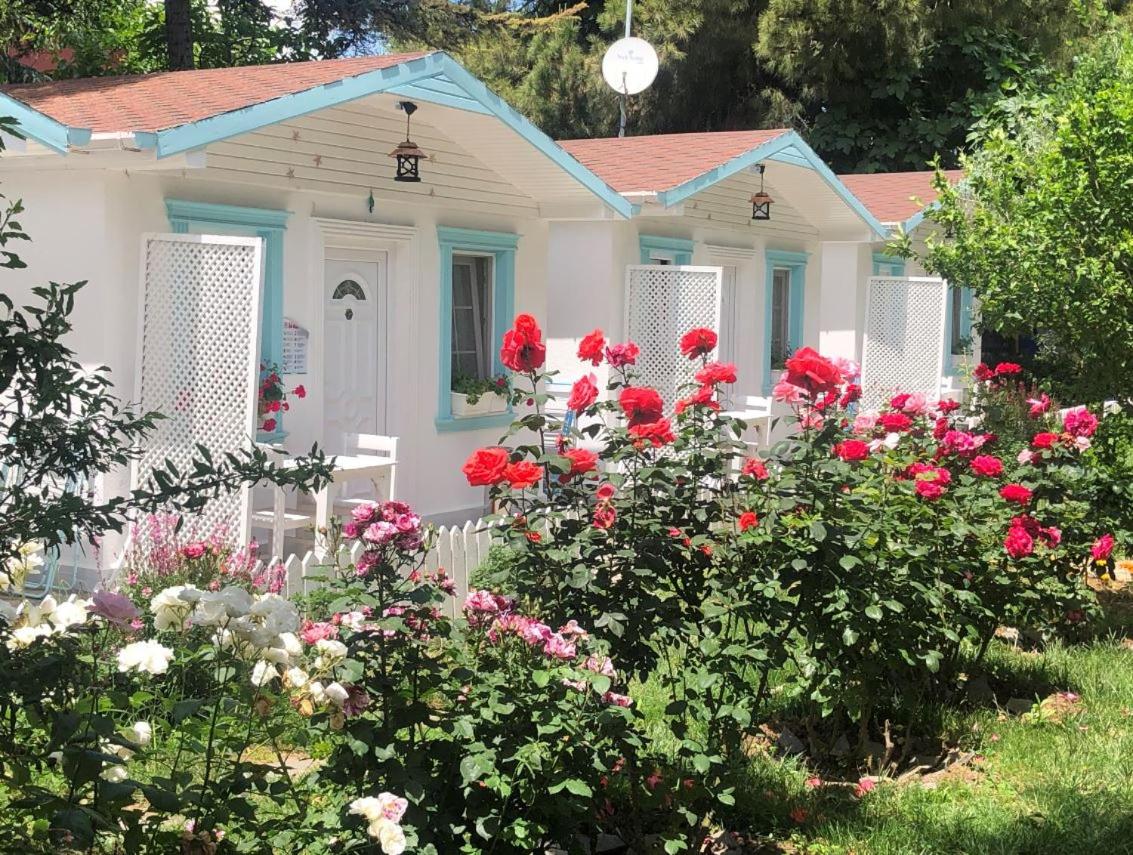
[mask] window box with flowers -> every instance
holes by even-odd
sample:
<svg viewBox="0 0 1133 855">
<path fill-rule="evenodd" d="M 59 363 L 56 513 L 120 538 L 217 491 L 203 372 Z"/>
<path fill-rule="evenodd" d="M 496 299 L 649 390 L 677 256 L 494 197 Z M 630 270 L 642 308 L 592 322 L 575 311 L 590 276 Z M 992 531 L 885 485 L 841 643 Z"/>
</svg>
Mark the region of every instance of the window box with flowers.
<svg viewBox="0 0 1133 855">
<path fill-rule="evenodd" d="M 300 400 L 306 397 L 306 389 L 301 383 L 289 392 L 284 385 L 279 366 L 274 363 L 262 363 L 260 373 L 261 377 L 257 405 L 258 438 L 262 441 L 268 441 L 282 439 L 287 435 L 281 428 L 281 415 L 290 409 L 288 394 L 293 395 Z"/>
<path fill-rule="evenodd" d="M 465 418 L 504 413 L 508 408 L 509 385 L 506 375 L 497 375 L 486 380 L 462 375 L 453 380 L 451 395 L 451 413 L 454 418 Z"/>
</svg>

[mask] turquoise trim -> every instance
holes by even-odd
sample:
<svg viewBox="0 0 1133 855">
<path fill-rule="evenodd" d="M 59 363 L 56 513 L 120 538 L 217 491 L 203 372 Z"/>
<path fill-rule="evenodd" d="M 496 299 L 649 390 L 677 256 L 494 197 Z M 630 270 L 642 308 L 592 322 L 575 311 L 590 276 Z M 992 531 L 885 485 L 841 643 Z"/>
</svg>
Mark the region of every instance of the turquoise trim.
<svg viewBox="0 0 1133 855">
<path fill-rule="evenodd" d="M 639 238 L 641 264 L 649 264 L 658 256 L 665 258 L 677 265 L 687 265 L 691 263 L 694 244 L 693 240 L 641 234 Z"/>
<path fill-rule="evenodd" d="M 61 154 L 67 154 L 71 145 L 85 145 L 91 139 L 91 130 L 65 125 L 9 95 L 0 92 L 0 115 L 9 116 L 15 120 L 19 132 L 22 136 L 35 141 Z"/>
<path fill-rule="evenodd" d="M 960 339 L 970 341 L 972 336 L 972 313 L 973 293 L 970 287 L 950 287 L 948 293 L 948 301 L 945 314 L 944 353 L 944 372 L 952 376 L 961 365 L 960 361 L 966 354 L 953 354 L 951 345 L 953 336 L 952 323 L 952 303 L 957 289 L 959 293 L 961 326 L 960 333 Z"/>
<path fill-rule="evenodd" d="M 795 348 L 802 347 L 804 325 L 806 269 L 809 253 L 767 249 L 764 253 L 765 275 L 765 296 L 763 356 L 763 382 L 764 394 L 770 394 L 772 388 L 771 343 L 772 304 L 773 290 L 773 270 L 778 269 L 789 269 L 791 278 L 788 328 L 789 344 Z"/>
<path fill-rule="evenodd" d="M 244 133 L 381 92 L 396 93 L 444 106 L 496 117 L 622 217 L 629 218 L 635 213 L 636 207 L 614 190 L 444 52 L 436 52 L 384 69 L 376 70 L 165 130 L 135 133 L 137 145 L 155 148 L 159 158 L 208 145 Z"/>
<path fill-rule="evenodd" d="M 493 374 L 505 373 L 499 354 L 499 345 L 514 319 L 515 254 L 519 238 L 517 234 L 437 226 L 437 232 L 440 254 L 438 405 L 435 426 L 442 432 L 474 429 L 510 424 L 513 417 L 510 407 L 506 413 L 467 418 L 453 418 L 451 408 L 452 363 L 452 259 L 455 252 L 476 252 L 490 254 L 493 259 L 492 327 L 493 333 Z"/>
<path fill-rule="evenodd" d="M 814 170 L 863 221 L 878 237 L 889 238 L 889 230 L 878 220 L 869 211 L 795 131 L 788 131 L 680 185 L 658 194 L 658 199 L 664 207 L 672 207 L 704 189 L 763 161 L 771 160 L 798 166 L 804 166 Z"/>
<path fill-rule="evenodd" d="M 444 417 L 439 416 L 434 419 L 434 424 L 437 431 L 441 433 L 480 430 L 490 428 L 505 428 L 511 425 L 514 419 L 514 415 L 510 408 L 507 412 L 466 418 Z"/>
<path fill-rule="evenodd" d="M 260 358 L 262 362 L 282 364 L 283 340 L 283 302 L 284 234 L 290 211 L 254 208 L 166 198 L 165 203 L 168 218 L 173 231 L 179 233 L 219 233 L 249 235 L 262 238 L 264 242 L 264 282 L 263 286 L 260 337 Z M 265 442 L 280 441 L 288 435 L 283 429 L 283 414 L 279 414 L 275 433 L 258 433 L 258 439 Z"/>
<path fill-rule="evenodd" d="M 883 252 L 876 251 L 872 253 L 872 268 L 874 276 L 882 276 L 903 277 L 905 274 L 905 259 L 888 255 Z"/>
</svg>

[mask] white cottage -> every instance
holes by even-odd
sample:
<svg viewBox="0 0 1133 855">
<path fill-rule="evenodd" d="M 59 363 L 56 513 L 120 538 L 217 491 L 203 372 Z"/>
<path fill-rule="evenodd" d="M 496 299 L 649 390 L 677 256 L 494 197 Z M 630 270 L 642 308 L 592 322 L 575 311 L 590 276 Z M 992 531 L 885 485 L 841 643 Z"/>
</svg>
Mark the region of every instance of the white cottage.
<svg viewBox="0 0 1133 855">
<path fill-rule="evenodd" d="M 813 346 L 825 354 L 863 361 L 871 298 L 875 316 L 904 316 L 908 307 L 930 334 L 908 338 L 909 330 L 876 330 L 872 340 L 885 352 L 887 366 L 921 362 L 927 385 L 937 389 L 945 368 L 919 352 L 940 335 L 944 300 L 939 285 L 906 280 L 903 261 L 885 256 L 885 247 L 896 226 L 916 227 L 924 205 L 932 201 L 929 172 L 895 176 L 836 176 L 798 134 L 788 128 L 561 141 L 561 145 L 633 204 L 633 217 L 560 220 L 550 224 L 549 318 L 553 361 L 567 379 L 590 370 L 573 356 L 578 340 L 595 326 L 640 339 L 643 347 L 674 350 L 676 337 L 694 314 L 701 281 L 718 275 L 720 357 L 736 363 L 741 377 L 733 400 L 767 395 L 786 356 L 799 346 Z M 681 363 L 670 358 L 650 367 L 663 378 Z M 878 290 L 877 276 L 903 279 L 890 291 Z M 878 377 L 882 362 L 875 355 L 871 366 Z"/>
<path fill-rule="evenodd" d="M 437 521 L 462 520 L 481 514 L 484 491 L 468 487 L 459 470 L 471 448 L 496 441 L 509 414 L 463 417 L 452 409 L 453 368 L 487 376 L 500 369 L 497 343 L 516 312 L 547 315 L 548 222 L 555 216 L 624 217 L 633 207 L 442 52 L 56 82 L 6 87 L 0 97 L 0 114 L 14 116 L 25 139 L 8 139 L 0 163 L 0 185 L 7 196 L 25 200 L 23 223 L 34 243 L 18 248 L 29 269 L 5 274 L 5 291 L 19 300 L 38 281 L 90 280 L 79 296 L 72 343 L 83 362 L 110 366 L 121 395 L 197 421 L 201 441 L 237 441 L 214 423 L 233 417 L 246 437 L 258 363 L 282 365 L 285 386 L 307 389 L 260 439 L 299 453 L 316 442 L 337 453 L 350 433 L 398 436 L 397 494 Z M 238 293 L 245 271 L 218 250 L 187 250 L 176 237 L 146 239 L 151 235 L 215 235 L 227 252 L 262 268 L 262 293 Z M 408 137 L 424 154 L 417 181 L 407 180 L 390 153 Z M 240 376 L 223 374 L 235 357 Z M 126 475 L 103 489 L 124 489 Z"/>
</svg>

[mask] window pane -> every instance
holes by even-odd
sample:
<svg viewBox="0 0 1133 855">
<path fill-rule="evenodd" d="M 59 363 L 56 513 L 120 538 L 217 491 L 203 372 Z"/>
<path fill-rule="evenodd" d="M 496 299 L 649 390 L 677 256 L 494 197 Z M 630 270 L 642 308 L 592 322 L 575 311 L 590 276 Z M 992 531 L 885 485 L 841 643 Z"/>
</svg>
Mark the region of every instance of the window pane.
<svg viewBox="0 0 1133 855">
<path fill-rule="evenodd" d="M 791 273 L 789 269 L 775 268 L 772 275 L 771 327 L 771 366 L 773 370 L 782 369 L 795 343 L 790 342 L 790 307 Z"/>
<path fill-rule="evenodd" d="M 493 344 L 491 339 L 492 319 L 492 258 L 483 256 L 454 255 L 452 276 L 453 290 L 452 317 L 452 375 L 454 380 L 460 376 L 486 380 L 491 375 L 493 360 Z"/>
<path fill-rule="evenodd" d="M 962 327 L 963 315 L 962 293 L 960 288 L 953 287 L 949 289 L 950 303 L 951 333 L 950 350 L 952 355 L 963 355 L 965 343 L 964 331 Z"/>
</svg>

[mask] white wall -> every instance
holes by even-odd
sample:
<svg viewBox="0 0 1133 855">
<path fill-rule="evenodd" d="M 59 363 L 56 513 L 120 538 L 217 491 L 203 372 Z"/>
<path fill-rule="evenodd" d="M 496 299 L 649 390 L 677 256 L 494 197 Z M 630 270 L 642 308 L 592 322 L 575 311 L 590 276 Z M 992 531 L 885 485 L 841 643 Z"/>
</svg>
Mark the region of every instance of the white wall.
<svg viewBox="0 0 1133 855">
<path fill-rule="evenodd" d="M 321 437 L 323 389 L 321 331 L 323 289 L 321 233 L 314 216 L 392 223 L 416 228 L 416 235 L 389 270 L 388 341 L 388 431 L 399 436 L 398 494 L 425 513 L 447 520 L 478 515 L 484 503 L 484 490 L 468 487 L 459 469 L 472 449 L 498 441 L 501 429 L 439 433 L 434 425 L 438 400 L 439 268 L 438 225 L 517 233 L 515 310 L 546 319 L 547 225 L 525 214 L 478 213 L 474 205 L 457 207 L 411 202 L 383 204 L 373 216 L 366 212 L 365 197 L 239 184 L 211 177 L 211 170 L 192 170 L 174 175 L 77 170 L 36 173 L 6 169 L 0 177 L 3 193 L 23 198 L 29 210 L 21 218 L 35 242 L 19 249 L 30 269 L 3 273 L 2 291 L 18 299 L 29 296 L 32 284 L 49 279 L 67 281 L 85 278 L 91 282 L 79 295 L 70 342 L 83 362 L 109 364 L 120 396 L 131 399 L 134 388 L 140 237 L 146 231 L 169 232 L 164 203 L 166 198 L 290 210 L 284 249 L 284 314 L 311 330 L 310 374 L 286 378 L 289 386 L 302 381 L 310 394 L 304 401 L 294 401 L 284 420 L 289 451 L 302 452 Z"/>
</svg>

